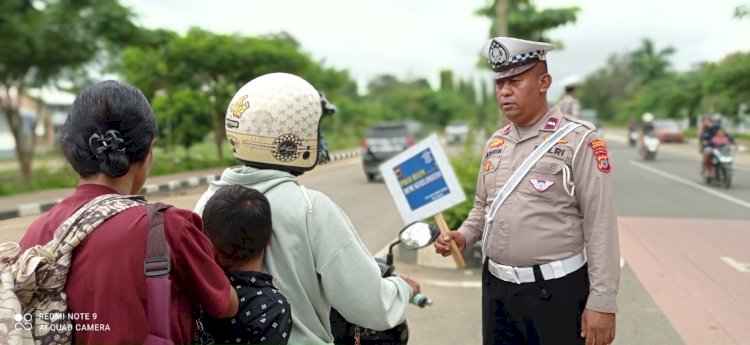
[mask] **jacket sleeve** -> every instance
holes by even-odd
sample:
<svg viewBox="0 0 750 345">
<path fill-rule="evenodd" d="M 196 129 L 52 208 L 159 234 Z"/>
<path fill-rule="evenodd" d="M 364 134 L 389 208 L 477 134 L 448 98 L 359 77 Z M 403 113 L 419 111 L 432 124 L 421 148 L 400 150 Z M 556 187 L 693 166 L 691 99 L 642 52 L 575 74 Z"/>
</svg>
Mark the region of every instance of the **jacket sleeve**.
<svg viewBox="0 0 750 345">
<path fill-rule="evenodd" d="M 413 293 L 409 285 L 399 277 L 382 278 L 377 264 L 374 259 L 358 236 L 352 224 L 342 210 L 326 196 L 309 190 L 312 203 L 312 211 L 308 214 L 307 228 L 316 268 L 320 278 L 323 290 L 331 305 L 348 321 L 374 330 L 386 330 L 403 322 L 408 305 Z"/>
<path fill-rule="evenodd" d="M 485 223 L 485 215 L 487 204 L 487 193 L 484 181 L 481 167 L 480 166 L 476 186 L 475 199 L 473 207 L 469 213 L 466 220 L 461 225 L 458 230 L 464 237 L 466 242 L 465 250 L 471 247 L 475 243 L 481 239 Z"/>
<path fill-rule="evenodd" d="M 583 217 L 583 228 L 590 283 L 590 292 L 587 303 L 586 308 L 600 312 L 613 313 L 617 311 L 616 297 L 619 285 L 620 272 L 619 261 L 620 256 L 617 224 L 613 194 L 612 168 L 609 155 L 604 141 L 600 139 L 596 133 L 591 134 L 582 138 L 581 146 L 575 156 L 573 164 L 573 170 L 575 185 L 575 195 L 580 206 Z"/>
</svg>

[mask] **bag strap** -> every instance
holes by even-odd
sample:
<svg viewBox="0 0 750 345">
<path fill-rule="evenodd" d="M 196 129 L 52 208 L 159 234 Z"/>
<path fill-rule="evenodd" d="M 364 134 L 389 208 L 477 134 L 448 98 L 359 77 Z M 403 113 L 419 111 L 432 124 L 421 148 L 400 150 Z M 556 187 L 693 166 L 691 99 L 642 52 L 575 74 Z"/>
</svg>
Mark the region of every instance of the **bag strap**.
<svg viewBox="0 0 750 345">
<path fill-rule="evenodd" d="M 165 233 L 163 211 L 170 206 L 162 203 L 152 203 L 147 205 L 147 213 L 150 223 L 147 237 L 146 256 L 144 263 L 144 272 L 147 277 L 156 277 L 167 276 L 171 270 L 171 262 L 169 252 L 169 246 L 167 242 Z"/>
<path fill-rule="evenodd" d="M 164 210 L 171 206 L 156 202 L 147 205 L 147 213 L 150 223 L 147 236 L 146 251 L 146 258 L 144 262 L 144 273 L 146 277 L 146 291 L 147 317 L 149 328 L 149 334 L 144 343 L 153 344 L 171 344 L 170 308 L 171 300 L 171 282 L 169 275 L 171 268 L 171 261 L 169 251 L 169 245 L 166 239 L 164 223 Z M 156 343 L 153 339 L 159 339 Z"/>
<path fill-rule="evenodd" d="M 487 257 L 487 245 L 486 241 L 492 222 L 497 212 L 502 204 L 517 186 L 521 180 L 529 171 L 534 164 L 558 141 L 581 125 L 580 123 L 573 122 L 569 122 L 541 144 L 527 157 L 521 165 L 511 176 L 501 189 L 497 193 L 490 208 L 490 212 L 485 215 L 485 221 L 482 239 L 482 249 L 483 257 Z"/>
</svg>

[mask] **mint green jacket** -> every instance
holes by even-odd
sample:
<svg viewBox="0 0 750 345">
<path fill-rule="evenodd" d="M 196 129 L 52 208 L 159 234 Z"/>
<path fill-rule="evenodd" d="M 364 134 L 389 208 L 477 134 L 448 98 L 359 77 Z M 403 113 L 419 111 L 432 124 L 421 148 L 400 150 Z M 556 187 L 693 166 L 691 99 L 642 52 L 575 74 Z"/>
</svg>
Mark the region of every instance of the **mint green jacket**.
<svg viewBox="0 0 750 345">
<path fill-rule="evenodd" d="M 212 182 L 195 207 L 195 212 L 201 215 L 206 202 L 220 186 L 237 184 L 256 189 L 264 193 L 270 202 L 274 229 L 271 242 L 265 253 L 264 271 L 277 279 L 279 288 L 291 305 L 293 324 L 289 344 L 332 344 L 329 317 L 331 307 L 337 309 L 349 322 L 380 331 L 402 323 L 413 292 L 406 282 L 397 277 L 381 278 L 379 269 L 372 256 L 357 234 L 349 219 L 335 203 L 322 193 L 304 188 L 293 175 L 282 171 L 242 167 L 225 169 L 219 181 Z"/>
</svg>

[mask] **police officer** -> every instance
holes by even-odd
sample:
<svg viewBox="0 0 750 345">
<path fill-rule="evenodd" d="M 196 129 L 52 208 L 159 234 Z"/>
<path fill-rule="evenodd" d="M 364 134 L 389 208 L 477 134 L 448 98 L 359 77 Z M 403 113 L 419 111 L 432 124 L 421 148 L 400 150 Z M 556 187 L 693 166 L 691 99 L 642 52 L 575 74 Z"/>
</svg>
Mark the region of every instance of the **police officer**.
<svg viewBox="0 0 750 345">
<path fill-rule="evenodd" d="M 558 108 L 548 109 L 546 94 L 553 80 L 547 72 L 546 53 L 554 47 L 550 44 L 503 37 L 490 39 L 482 50 L 495 72 L 497 102 L 510 123 L 493 134 L 486 144 L 478 177 L 474 207 L 459 229 L 440 236 L 435 244 L 436 252 L 445 256 L 449 254 L 448 240 L 453 240 L 461 250 L 481 240 L 484 254 L 482 311 L 484 344 L 611 344 L 615 334 L 616 295 L 619 283 L 619 246 L 612 190 L 611 168 L 606 144 L 597 134 L 593 125 L 561 113 Z M 559 130 L 563 133 L 572 129 L 567 135 L 554 139 L 526 173 L 523 163 L 541 145 Z M 521 181 L 509 193 L 493 216 L 492 208 L 499 190 L 515 181 Z M 518 169 L 522 172 L 509 181 Z"/>
<path fill-rule="evenodd" d="M 579 101 L 576 96 L 576 89 L 581 79 L 575 75 L 570 77 L 565 81 L 563 82 L 565 90 L 565 94 L 557 106 L 563 114 L 571 116 L 575 118 L 581 118 L 581 105 Z"/>
</svg>

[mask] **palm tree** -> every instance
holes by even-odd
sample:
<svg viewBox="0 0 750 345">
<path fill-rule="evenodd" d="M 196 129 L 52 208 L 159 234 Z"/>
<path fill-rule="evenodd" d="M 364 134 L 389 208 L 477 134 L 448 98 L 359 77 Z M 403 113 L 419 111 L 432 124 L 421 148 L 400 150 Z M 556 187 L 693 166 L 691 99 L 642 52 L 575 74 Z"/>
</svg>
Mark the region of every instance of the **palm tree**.
<svg viewBox="0 0 750 345">
<path fill-rule="evenodd" d="M 657 51 L 653 41 L 645 37 L 642 41 L 642 47 L 631 53 L 631 60 L 630 67 L 633 74 L 642 83 L 646 83 L 660 78 L 666 75 L 670 67 L 671 63 L 667 58 L 676 52 L 673 47 L 667 47 Z"/>
</svg>

